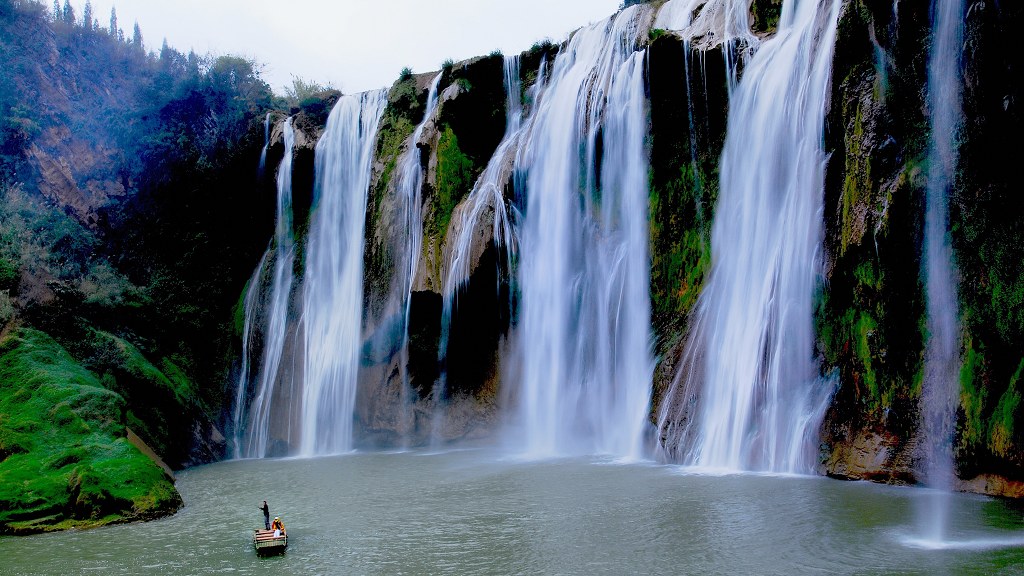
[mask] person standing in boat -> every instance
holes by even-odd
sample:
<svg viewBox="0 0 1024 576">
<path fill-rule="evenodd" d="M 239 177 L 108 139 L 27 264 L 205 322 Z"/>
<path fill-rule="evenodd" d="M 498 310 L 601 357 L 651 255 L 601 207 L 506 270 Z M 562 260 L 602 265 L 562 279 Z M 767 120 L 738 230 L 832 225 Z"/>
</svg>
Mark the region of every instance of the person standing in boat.
<svg viewBox="0 0 1024 576">
<path fill-rule="evenodd" d="M 262 505 L 260 508 L 264 515 L 265 529 L 270 530 L 271 526 L 269 514 L 269 508 L 266 500 L 264 500 Z"/>
</svg>

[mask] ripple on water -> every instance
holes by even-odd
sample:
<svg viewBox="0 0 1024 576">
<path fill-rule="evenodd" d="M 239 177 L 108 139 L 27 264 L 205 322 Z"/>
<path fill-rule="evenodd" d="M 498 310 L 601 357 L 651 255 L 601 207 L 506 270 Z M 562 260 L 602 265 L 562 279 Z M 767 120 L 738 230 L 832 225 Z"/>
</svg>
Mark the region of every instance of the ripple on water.
<svg viewBox="0 0 1024 576">
<path fill-rule="evenodd" d="M 377 454 L 363 453 L 316 459 L 229 462 L 191 469 L 179 475 L 178 486 L 188 504 L 175 516 L 154 522 L 25 538 L 0 538 L 0 554 L 11 574 L 282 573 L 356 574 L 425 573 L 492 574 L 678 574 L 980 574 L 1012 572 L 1024 563 L 1024 522 L 1019 511 L 998 500 L 953 496 L 950 523 L 960 528 L 940 543 L 915 542 L 912 526 L 921 491 L 815 478 L 741 474 L 711 474 L 652 463 L 623 464 L 603 457 L 516 462 L 484 449 L 428 455 L 421 452 Z M 249 541 L 252 528 L 263 522 L 257 506 L 265 498 L 287 524 L 291 538 L 288 553 L 278 558 L 257 559 Z"/>
</svg>

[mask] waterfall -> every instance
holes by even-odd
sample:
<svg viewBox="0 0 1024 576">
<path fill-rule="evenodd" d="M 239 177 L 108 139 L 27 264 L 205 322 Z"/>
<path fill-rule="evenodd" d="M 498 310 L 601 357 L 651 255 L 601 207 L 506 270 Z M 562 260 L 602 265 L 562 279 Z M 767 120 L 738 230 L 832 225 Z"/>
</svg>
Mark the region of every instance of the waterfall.
<svg viewBox="0 0 1024 576">
<path fill-rule="evenodd" d="M 401 204 L 402 222 L 406 235 L 404 249 L 397 254 L 401 307 L 403 311 L 403 326 L 399 369 L 401 373 L 403 394 L 409 390 L 408 364 L 409 360 L 409 330 L 412 294 L 419 262 L 422 257 L 423 226 L 422 203 L 422 187 L 424 178 L 421 151 L 418 145 L 425 126 L 435 113 L 438 103 L 438 87 L 443 73 L 438 73 L 431 83 L 428 93 L 426 108 L 423 118 L 414 130 L 408 142 L 407 147 L 397 162 L 397 195 Z"/>
<path fill-rule="evenodd" d="M 445 364 L 448 348 L 452 317 L 457 301 L 457 293 L 469 281 L 476 258 L 487 247 L 482 245 L 476 232 L 479 226 L 486 225 L 486 218 L 491 218 L 492 236 L 495 245 L 505 249 L 505 262 L 511 272 L 517 242 L 514 215 L 504 196 L 505 185 L 511 176 L 519 148 L 523 127 L 522 87 L 520 77 L 520 57 L 516 56 L 504 56 L 503 67 L 506 96 L 506 126 L 504 135 L 466 200 L 458 206 L 453 213 L 444 248 L 445 257 L 442 262 L 443 296 L 439 360 L 442 370 L 435 393 L 437 408 L 433 422 L 432 442 L 436 445 L 441 442 L 441 428 L 443 420 L 443 401 L 447 391 L 447 373 Z M 535 97 L 543 83 L 543 66 L 535 84 L 530 90 Z"/>
<path fill-rule="evenodd" d="M 258 168 L 258 173 L 261 177 L 265 168 L 266 156 L 270 142 L 270 125 L 272 114 L 269 112 L 265 115 L 264 126 L 265 144 L 261 151 L 261 153 Z"/>
<path fill-rule="evenodd" d="M 667 455 L 701 467 L 810 473 L 817 447 L 814 436 L 833 387 L 819 379 L 814 358 L 813 299 L 819 281 L 824 174 L 823 129 L 840 0 L 785 1 L 777 34 L 763 43 L 748 64 L 731 98 L 726 139 L 720 166 L 720 191 L 712 233 L 712 268 L 695 310 L 681 373 L 662 406 L 658 425 Z"/>
<path fill-rule="evenodd" d="M 931 131 L 926 207 L 924 267 L 928 338 L 926 346 L 922 398 L 922 430 L 926 447 L 925 482 L 943 493 L 953 489 L 954 469 L 952 446 L 956 425 L 960 369 L 957 291 L 948 219 L 948 192 L 953 183 L 957 159 L 956 134 L 961 115 L 960 64 L 964 5 L 963 0 L 935 0 L 933 7 L 933 39 L 928 70 L 928 103 L 930 111 Z M 931 504 L 923 521 L 936 540 L 941 540 L 947 524 L 945 494 L 940 494 L 941 502 Z"/>
<path fill-rule="evenodd" d="M 260 293 L 259 284 L 272 249 L 272 245 L 265 251 L 253 273 L 246 287 L 246 293 L 243 301 L 244 319 L 242 338 L 242 353 L 241 368 L 236 393 L 232 418 L 232 438 L 231 449 L 233 458 L 242 458 L 246 456 L 243 446 L 245 429 L 247 424 L 249 383 L 253 365 L 253 337 L 257 329 L 258 307 L 260 300 Z"/>
<path fill-rule="evenodd" d="M 250 373 L 252 369 L 253 344 L 252 339 L 257 328 L 258 304 L 260 297 L 260 281 L 273 245 L 273 239 L 263 254 L 248 283 L 243 301 L 244 314 L 241 367 L 232 416 L 232 436 L 231 449 L 233 458 L 242 458 L 245 454 L 242 445 L 247 416 Z M 261 178 L 265 169 L 266 156 L 270 143 L 270 129 L 271 113 L 267 112 L 264 121 L 264 144 L 262 148 L 258 166 L 258 174 Z"/>
<path fill-rule="evenodd" d="M 578 30 L 553 63 L 550 82 L 540 97 L 533 127 L 523 144 L 529 150 L 526 180 L 526 203 L 521 232 L 518 283 L 521 290 L 518 348 L 522 383 L 517 391 L 515 442 L 531 457 L 595 451 L 627 457 L 639 456 L 653 369 L 648 286 L 647 223 L 647 115 L 643 73 L 646 53 L 636 50 L 641 36 L 647 33 L 652 16 L 649 5 L 628 7 L 613 18 Z"/>
<path fill-rule="evenodd" d="M 277 173 L 277 219 L 273 244 L 273 275 L 265 310 L 266 323 L 263 327 L 263 348 L 255 395 L 248 408 L 246 422 L 241 417 L 245 395 L 241 392 L 249 378 L 251 362 L 247 357 L 256 311 L 258 287 L 263 269 L 271 252 L 269 248 L 253 275 L 245 301 L 246 322 L 243 334 L 243 359 L 242 382 L 236 408 L 236 430 L 243 428 L 248 432 L 244 438 L 238 435 L 237 454 L 242 457 L 261 457 L 266 455 L 269 432 L 272 401 L 279 381 L 279 369 L 287 335 L 288 313 L 293 277 L 294 248 L 292 218 L 292 159 L 295 140 L 292 120 L 288 117 L 283 126 L 284 154 Z"/>
<path fill-rule="evenodd" d="M 454 302 L 456 291 L 469 280 L 472 270 L 473 250 L 483 250 L 483 246 L 474 245 L 474 231 L 489 210 L 493 210 L 493 236 L 495 243 L 506 248 L 507 261 L 511 262 L 516 243 L 512 215 L 504 198 L 504 187 L 510 176 L 519 146 L 523 123 L 522 116 L 521 87 L 518 56 L 505 56 L 504 61 L 504 83 L 506 91 L 506 129 L 503 137 L 468 197 L 468 201 L 459 206 L 453 216 L 449 234 L 452 238 L 448 243 L 443 275 L 444 281 L 445 311 L 442 322 L 450 321 L 450 310 Z M 542 84 L 542 79 L 538 77 L 538 85 Z"/>
<path fill-rule="evenodd" d="M 387 100 L 386 89 L 341 98 L 330 114 L 325 131 L 316 148 L 315 171 L 315 208 L 311 220 L 305 267 L 302 322 L 304 347 L 303 380 L 300 421 L 301 426 L 299 450 L 302 455 L 331 454 L 351 450 L 353 413 L 361 336 L 364 226 L 375 134 Z"/>
<path fill-rule="evenodd" d="M 678 31 L 684 41 L 684 47 L 689 53 L 689 47 L 692 43 L 703 52 L 717 46 L 721 46 L 726 68 L 730 98 L 738 81 L 740 68 L 756 50 L 761 41 L 750 30 L 750 8 L 751 0 L 670 0 L 659 11 L 654 27 Z"/>
</svg>

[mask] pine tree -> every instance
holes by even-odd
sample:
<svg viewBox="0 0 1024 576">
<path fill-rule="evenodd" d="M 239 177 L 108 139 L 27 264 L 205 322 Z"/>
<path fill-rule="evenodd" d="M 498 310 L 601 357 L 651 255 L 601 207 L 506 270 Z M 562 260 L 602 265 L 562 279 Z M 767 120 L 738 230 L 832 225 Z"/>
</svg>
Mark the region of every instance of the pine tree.
<svg viewBox="0 0 1024 576">
<path fill-rule="evenodd" d="M 93 21 L 93 12 L 90 0 L 87 0 L 83 9 L 83 27 L 87 30 L 91 30 Z"/>
<path fill-rule="evenodd" d="M 140 49 L 143 48 L 143 40 L 141 30 L 137 21 L 134 25 L 133 35 L 132 40 L 132 44 Z"/>
<path fill-rule="evenodd" d="M 62 14 L 62 18 L 65 23 L 71 25 L 75 24 L 75 17 L 73 8 L 70 4 L 69 0 L 65 0 L 63 7 Z"/>
<path fill-rule="evenodd" d="M 117 38 L 118 34 L 117 17 L 116 12 L 116 8 L 112 7 L 111 11 L 109 32 L 112 37 Z"/>
<path fill-rule="evenodd" d="M 53 21 L 55 22 L 61 19 L 61 11 L 59 3 L 59 0 L 54 0 L 53 5 Z"/>
</svg>

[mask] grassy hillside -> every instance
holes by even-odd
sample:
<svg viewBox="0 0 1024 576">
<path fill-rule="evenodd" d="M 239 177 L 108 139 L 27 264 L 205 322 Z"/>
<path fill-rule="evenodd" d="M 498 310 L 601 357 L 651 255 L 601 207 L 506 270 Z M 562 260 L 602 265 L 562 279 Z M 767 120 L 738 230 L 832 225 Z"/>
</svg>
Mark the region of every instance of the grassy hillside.
<svg viewBox="0 0 1024 576">
<path fill-rule="evenodd" d="M 242 57 L 183 54 L 166 45 L 151 50 L 138 28 L 125 35 L 114 19 L 100 27 L 95 14 L 79 15 L 67 5 L 54 15 L 45 4 L 29 0 L 0 0 L 0 334 L 4 334 L 0 383 L 0 526 L 9 531 L 34 531 L 150 517 L 175 510 L 181 502 L 168 478 L 125 439 L 127 425 L 174 469 L 222 457 L 225 446 L 217 428 L 224 410 L 224 385 L 230 360 L 232 305 L 263 250 L 273 227 L 274 184 L 257 174 L 266 111 L 283 104 L 260 78 L 258 64 Z"/>
<path fill-rule="evenodd" d="M 83 368 L 53 339 L 37 330 L 21 329 L 0 340 L 0 532 L 21 533 L 90 526 L 135 519 L 151 518 L 178 509 L 182 501 L 164 471 L 126 439 L 126 402 L 122 396 L 105 388 L 94 374 Z"/>
</svg>

